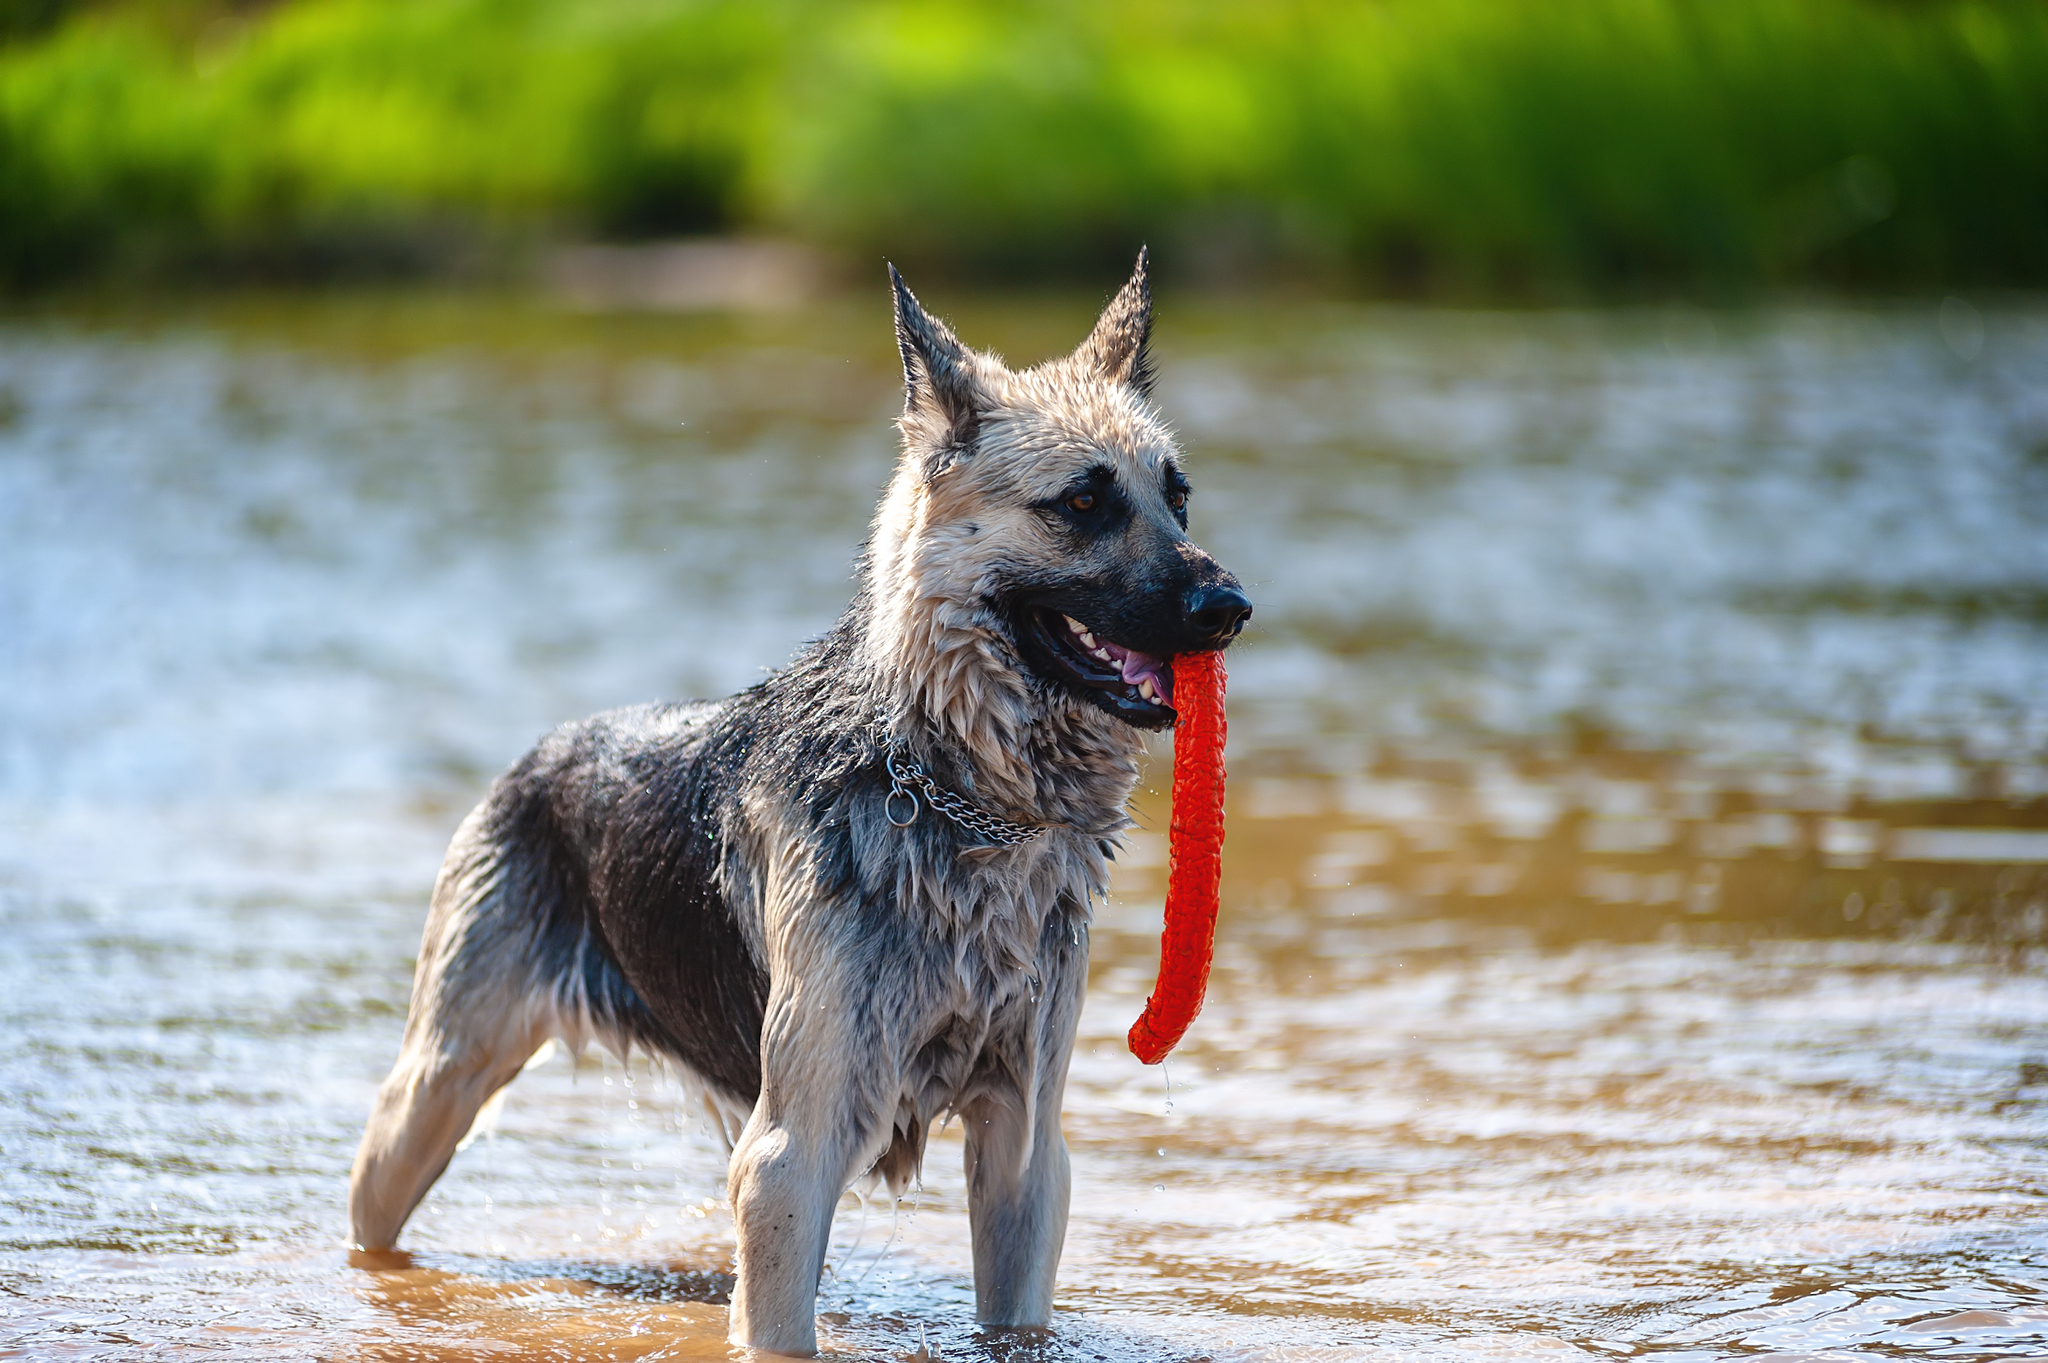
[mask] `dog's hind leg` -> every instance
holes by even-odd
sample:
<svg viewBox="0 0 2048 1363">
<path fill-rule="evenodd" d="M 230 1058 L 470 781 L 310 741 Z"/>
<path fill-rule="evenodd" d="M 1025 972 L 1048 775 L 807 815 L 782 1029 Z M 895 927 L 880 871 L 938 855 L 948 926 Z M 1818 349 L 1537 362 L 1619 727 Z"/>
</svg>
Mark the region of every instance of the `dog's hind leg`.
<svg viewBox="0 0 2048 1363">
<path fill-rule="evenodd" d="M 516 1075 L 555 1028 L 554 1010 L 536 997 L 531 925 L 517 923 L 507 896 L 502 851 L 485 832 L 482 808 L 459 831 L 437 885 L 416 971 L 410 1011 L 398 1061 L 378 1093 L 351 1171 L 349 1207 L 353 1244 L 364 1249 L 390 1249 L 409 1216 L 442 1172 L 486 1101 Z"/>
</svg>

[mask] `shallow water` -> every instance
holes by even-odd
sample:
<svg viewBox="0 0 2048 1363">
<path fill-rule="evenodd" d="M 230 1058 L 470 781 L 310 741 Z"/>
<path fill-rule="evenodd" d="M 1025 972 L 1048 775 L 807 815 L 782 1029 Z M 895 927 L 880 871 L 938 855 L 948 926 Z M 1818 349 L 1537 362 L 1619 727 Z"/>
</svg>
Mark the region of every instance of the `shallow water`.
<svg viewBox="0 0 2048 1363">
<path fill-rule="evenodd" d="M 957 1133 L 940 1134 L 916 1198 L 844 1202 L 824 1290 L 830 1350 L 847 1358 L 1021 1358 L 2016 1357 L 2048 1349 L 2048 386 L 2048 312 L 1994 312 L 1973 358 L 1945 347 L 1934 308 L 1514 315 L 1170 302 L 1161 319 L 1162 400 L 1190 449 L 1196 532 L 1248 580 L 1260 613 L 1232 661 L 1232 801 L 1218 975 L 1207 1012 L 1163 1072 L 1136 1064 L 1120 1041 L 1151 980 L 1164 845 L 1141 833 L 1098 920 L 1094 983 L 1065 1117 L 1076 1160 L 1075 1215 L 1050 1336 L 985 1336 L 972 1323 Z M 889 453 L 892 348 L 878 308 L 849 304 L 767 319 L 602 318 L 491 300 L 343 298 L 51 310 L 0 325 L 0 1356 L 725 1357 L 723 1147 L 676 1087 L 638 1061 L 556 1055 L 524 1076 L 415 1219 L 408 1258 L 351 1258 L 342 1247 L 345 1171 L 370 1093 L 395 1049 L 424 902 L 442 842 L 488 778 L 550 724 L 618 702 L 740 687 L 832 619 Z M 965 333 L 1025 360 L 1081 333 L 1087 302 L 981 300 L 958 309 Z M 1157 790 L 1140 795 L 1141 825 L 1165 827 Z"/>
</svg>

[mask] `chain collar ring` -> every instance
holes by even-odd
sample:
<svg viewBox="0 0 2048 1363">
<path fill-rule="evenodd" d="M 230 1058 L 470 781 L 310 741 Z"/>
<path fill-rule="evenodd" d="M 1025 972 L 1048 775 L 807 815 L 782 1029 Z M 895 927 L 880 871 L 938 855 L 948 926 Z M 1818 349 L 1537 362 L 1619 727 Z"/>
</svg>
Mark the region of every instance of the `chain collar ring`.
<svg viewBox="0 0 2048 1363">
<path fill-rule="evenodd" d="M 968 830 L 1007 848 L 1029 843 L 1046 834 L 1050 826 L 1019 824 L 986 812 L 938 784 L 914 759 L 907 758 L 892 743 L 885 751 L 885 766 L 892 783 L 884 804 L 885 816 L 894 827 L 907 828 L 917 821 L 922 806 L 911 784 L 923 789 L 924 803 Z M 909 801 L 908 816 L 900 820 L 896 817 L 901 801 Z"/>
<path fill-rule="evenodd" d="M 920 813 L 920 805 L 916 795 L 904 786 L 905 773 L 899 771 L 895 753 L 892 749 L 888 754 L 885 763 L 891 777 L 891 788 L 884 801 L 884 814 L 890 824 L 898 828 L 906 828 L 914 824 Z M 899 820 L 896 813 L 899 801 L 908 801 L 908 814 Z"/>
</svg>

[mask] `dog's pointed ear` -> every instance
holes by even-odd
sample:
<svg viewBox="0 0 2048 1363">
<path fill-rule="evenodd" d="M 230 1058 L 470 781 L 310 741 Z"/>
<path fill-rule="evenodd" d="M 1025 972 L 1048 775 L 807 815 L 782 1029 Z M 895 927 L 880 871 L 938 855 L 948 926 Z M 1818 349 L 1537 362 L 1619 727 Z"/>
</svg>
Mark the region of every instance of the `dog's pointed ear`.
<svg viewBox="0 0 2048 1363">
<path fill-rule="evenodd" d="M 971 353 L 947 325 L 926 313 L 893 264 L 888 266 L 894 299 L 895 328 L 906 384 L 905 417 L 937 422 L 939 429 L 933 433 L 945 447 L 957 448 L 971 444 L 987 401 L 973 370 Z"/>
<path fill-rule="evenodd" d="M 1155 379 L 1148 351 L 1152 325 L 1152 301 L 1148 278 L 1149 249 L 1141 247 L 1132 276 L 1106 307 L 1090 335 L 1074 353 L 1084 367 L 1109 380 L 1129 385 L 1141 396 L 1149 397 Z"/>
</svg>

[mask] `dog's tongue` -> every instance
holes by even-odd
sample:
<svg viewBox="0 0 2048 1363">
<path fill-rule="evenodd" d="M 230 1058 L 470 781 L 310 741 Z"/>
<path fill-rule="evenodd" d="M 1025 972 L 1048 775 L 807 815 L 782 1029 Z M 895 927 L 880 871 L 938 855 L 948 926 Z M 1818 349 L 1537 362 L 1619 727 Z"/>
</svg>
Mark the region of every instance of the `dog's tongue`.
<svg viewBox="0 0 2048 1363">
<path fill-rule="evenodd" d="M 1161 697 L 1171 704 L 1174 670 L 1165 660 L 1104 641 L 1103 645 L 1109 652 L 1119 667 L 1122 680 L 1127 684 L 1136 686 L 1149 677 Z"/>
<path fill-rule="evenodd" d="M 1169 875 L 1159 973 L 1155 989 L 1127 1038 L 1132 1052 L 1145 1064 L 1159 1063 L 1177 1045 L 1201 1008 L 1211 962 L 1218 898 L 1224 808 L 1225 674 L 1220 651 L 1178 655 L 1173 661 L 1169 677 L 1178 684 Z"/>
</svg>

